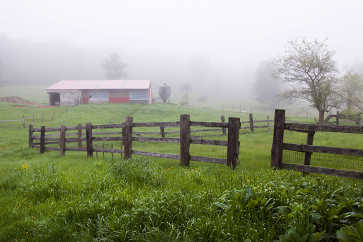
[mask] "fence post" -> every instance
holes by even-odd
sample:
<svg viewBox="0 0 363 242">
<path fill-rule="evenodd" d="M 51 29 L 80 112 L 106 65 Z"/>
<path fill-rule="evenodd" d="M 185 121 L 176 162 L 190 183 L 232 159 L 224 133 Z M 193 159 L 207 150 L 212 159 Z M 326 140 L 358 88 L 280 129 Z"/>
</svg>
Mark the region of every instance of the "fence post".
<svg viewBox="0 0 363 242">
<path fill-rule="evenodd" d="M 240 118 L 231 118 L 230 116 L 228 123 L 228 137 L 227 158 L 227 165 L 234 169 L 236 166 L 238 160 L 239 150 L 239 132 L 241 124 L 240 122 Z"/>
<path fill-rule="evenodd" d="M 309 131 L 307 135 L 307 145 L 313 145 L 313 142 L 315 131 Z M 310 163 L 312 152 L 305 152 L 304 166 L 305 165 L 310 165 Z M 304 175 L 307 172 L 303 172 Z"/>
<path fill-rule="evenodd" d="M 33 142 L 33 125 L 30 124 L 29 127 L 29 134 L 28 138 L 29 148 L 32 148 Z"/>
<path fill-rule="evenodd" d="M 79 138 L 78 143 L 78 148 L 82 148 L 82 125 L 80 124 L 79 123 L 77 127 L 78 131 L 78 140 Z"/>
<path fill-rule="evenodd" d="M 66 145 L 65 138 L 66 140 L 66 127 L 63 125 L 61 125 L 60 131 L 59 144 L 60 148 L 60 152 L 61 156 L 64 156 L 65 155 Z"/>
<path fill-rule="evenodd" d="M 121 135 L 120 150 L 121 150 L 120 154 L 120 158 L 121 160 L 124 154 L 124 145 L 125 129 L 125 122 L 124 122 L 122 123 L 121 124 Z M 113 148 L 113 144 L 111 144 L 111 149 L 112 159 L 113 161 L 114 152 Z"/>
<path fill-rule="evenodd" d="M 251 113 L 249 114 L 249 118 L 250 128 L 251 132 L 254 132 L 254 127 L 253 114 Z"/>
<path fill-rule="evenodd" d="M 226 133 L 226 128 L 224 127 L 222 127 L 222 135 L 224 135 L 225 137 Z M 225 116 L 223 115 L 221 115 L 221 122 L 224 123 L 225 121 Z"/>
<path fill-rule="evenodd" d="M 113 144 L 111 144 L 111 149 L 112 159 L 112 161 L 114 157 L 114 153 Z"/>
<path fill-rule="evenodd" d="M 183 166 L 189 166 L 190 160 L 190 155 L 189 151 L 190 145 L 190 116 L 186 114 L 184 114 L 180 116 L 180 164 Z"/>
<path fill-rule="evenodd" d="M 160 133 L 162 138 L 166 137 L 165 136 L 165 127 L 161 126 L 160 127 Z"/>
<path fill-rule="evenodd" d="M 86 126 L 86 143 L 87 153 L 87 157 L 93 157 L 93 148 L 92 131 L 92 125 L 91 123 L 87 123 Z"/>
<path fill-rule="evenodd" d="M 274 127 L 273 142 L 271 152 L 271 161 L 270 166 L 276 168 L 280 168 L 282 164 L 282 158 L 283 152 L 282 148 L 284 132 L 285 116 L 285 110 L 277 109 L 275 111 Z"/>
<path fill-rule="evenodd" d="M 45 149 L 45 126 L 41 126 L 40 139 L 40 153 L 44 153 Z"/>
<path fill-rule="evenodd" d="M 123 135 L 124 157 L 124 159 L 130 159 L 132 155 L 132 126 L 133 118 L 128 116 L 126 119 L 125 124 L 122 131 Z"/>
<path fill-rule="evenodd" d="M 336 114 L 336 124 L 338 127 L 339 123 L 339 110 Z"/>
</svg>

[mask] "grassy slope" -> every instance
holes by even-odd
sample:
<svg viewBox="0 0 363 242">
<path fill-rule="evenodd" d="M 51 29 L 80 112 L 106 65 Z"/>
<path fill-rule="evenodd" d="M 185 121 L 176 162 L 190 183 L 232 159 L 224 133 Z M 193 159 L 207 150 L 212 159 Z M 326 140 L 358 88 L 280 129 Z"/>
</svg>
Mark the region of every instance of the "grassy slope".
<svg viewBox="0 0 363 242">
<path fill-rule="evenodd" d="M 190 168 L 181 168 L 175 160 L 136 157 L 130 161 L 121 161 L 108 155 L 104 158 L 87 160 L 84 153 L 67 153 L 65 157 L 60 157 L 58 152 L 48 152 L 44 155 L 27 148 L 27 131 L 18 124 L 0 124 L 0 240 L 22 239 L 38 241 L 61 240 L 87 241 L 93 239 L 126 240 L 241 240 L 245 239 L 270 241 L 278 238 L 292 240 L 306 236 L 319 236 L 318 232 L 324 232 L 328 241 L 341 226 L 355 224 L 363 213 L 361 181 L 316 175 L 302 176 L 298 173 L 290 171 L 274 171 L 269 168 L 269 155 L 272 139 L 272 131 L 260 130 L 253 134 L 247 132 L 241 135 L 240 164 L 234 172 L 223 165 L 192 163 Z M 122 122 L 128 114 L 133 116 L 135 121 L 177 121 L 180 113 L 189 113 L 192 120 L 210 121 L 219 119 L 220 113 L 206 109 L 190 109 L 172 105 L 84 105 L 72 108 L 62 107 L 50 109 L 26 109 L 0 104 L 0 119 L 14 119 L 24 114 L 41 113 L 54 116 L 55 120 L 45 123 L 36 123 L 35 125 L 57 126 L 61 124 L 72 125 L 89 122 L 96 123 L 109 123 Z M 345 147 L 363 148 L 359 135 L 344 135 L 318 134 L 315 144 Z M 225 158 L 225 147 L 192 145 L 191 154 Z M 178 153 L 178 144 L 135 143 L 134 148 L 140 150 Z M 362 162 L 347 158 L 343 158 L 347 168 L 362 169 Z M 305 137 L 300 134 L 287 133 L 287 141 L 305 142 Z M 327 163 L 317 157 L 318 162 L 312 163 L 332 167 L 343 167 L 336 159 Z M 257 119 L 265 118 L 263 114 L 255 114 Z M 247 120 L 247 114 L 240 119 Z"/>
<path fill-rule="evenodd" d="M 24 84 L 5 86 L 0 86 L 0 97 L 11 96 L 17 96 L 36 102 L 44 104 L 48 104 L 48 96 L 45 90 L 48 86 L 46 85 L 33 85 L 25 83 Z"/>
</svg>

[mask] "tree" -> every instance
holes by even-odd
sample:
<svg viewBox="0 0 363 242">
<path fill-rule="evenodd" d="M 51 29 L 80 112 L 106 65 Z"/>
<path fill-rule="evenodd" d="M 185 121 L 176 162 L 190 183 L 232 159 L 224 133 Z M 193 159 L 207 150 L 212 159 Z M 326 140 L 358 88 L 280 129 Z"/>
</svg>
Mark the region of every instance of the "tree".
<svg viewBox="0 0 363 242">
<path fill-rule="evenodd" d="M 186 82 L 181 85 L 181 90 L 182 94 L 180 104 L 183 105 L 188 105 L 189 103 L 189 94 L 192 89 L 191 85 L 187 82 Z"/>
<path fill-rule="evenodd" d="M 328 49 L 327 43 L 316 40 L 312 41 L 306 40 L 296 40 L 288 42 L 288 47 L 284 56 L 280 57 L 278 61 L 279 66 L 278 71 L 280 78 L 284 81 L 291 84 L 291 89 L 283 94 L 286 97 L 304 100 L 310 103 L 319 112 L 319 122 L 323 123 L 325 113 L 328 112 L 337 105 L 336 93 L 334 90 L 337 81 L 336 74 L 337 70 L 333 58 L 334 53 Z"/>
<path fill-rule="evenodd" d="M 126 71 L 125 73 L 126 64 L 121 60 L 120 56 L 116 53 L 111 53 L 104 61 L 102 64 L 103 69 L 104 67 L 105 74 L 107 79 L 111 80 L 120 79 L 127 76 Z"/>
<path fill-rule="evenodd" d="M 163 84 L 159 89 L 159 95 L 160 97 L 163 101 L 163 103 L 166 103 L 170 97 L 171 93 L 171 87 L 169 86 L 165 83 L 163 83 Z"/>
<path fill-rule="evenodd" d="M 258 66 L 256 70 L 255 77 L 254 89 L 255 89 L 256 98 L 259 102 L 271 104 L 274 108 L 278 103 L 280 98 L 279 95 L 281 92 L 281 81 L 277 75 L 276 76 L 277 68 L 276 64 L 272 61 L 262 61 Z"/>
<path fill-rule="evenodd" d="M 341 101 L 344 105 L 345 111 L 349 113 L 356 111 L 358 111 L 362 112 L 363 110 L 363 81 L 362 77 L 358 74 L 351 71 L 347 71 L 349 72 L 346 72 L 342 79 L 342 85 L 339 93 L 341 98 L 343 99 Z"/>
</svg>

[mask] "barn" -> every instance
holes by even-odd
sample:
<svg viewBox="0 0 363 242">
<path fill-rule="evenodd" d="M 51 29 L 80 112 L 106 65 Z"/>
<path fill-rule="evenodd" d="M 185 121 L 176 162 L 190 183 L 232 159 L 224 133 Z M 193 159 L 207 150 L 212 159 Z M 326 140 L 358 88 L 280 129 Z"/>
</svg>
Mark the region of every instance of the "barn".
<svg viewBox="0 0 363 242">
<path fill-rule="evenodd" d="M 138 103 L 151 104 L 151 80 L 63 80 L 54 84 L 48 88 L 46 90 L 49 96 L 49 105 L 73 105 L 93 103 L 101 104 L 102 103 Z"/>
</svg>

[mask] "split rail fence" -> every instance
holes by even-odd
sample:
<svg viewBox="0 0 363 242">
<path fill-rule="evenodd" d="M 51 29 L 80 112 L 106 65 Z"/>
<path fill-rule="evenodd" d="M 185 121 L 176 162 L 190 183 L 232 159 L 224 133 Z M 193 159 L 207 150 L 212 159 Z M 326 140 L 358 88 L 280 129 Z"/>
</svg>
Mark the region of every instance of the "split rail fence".
<svg viewBox="0 0 363 242">
<path fill-rule="evenodd" d="M 338 112 L 334 115 L 328 115 L 326 119 L 325 118 L 325 122 L 329 123 L 333 123 L 328 121 L 332 118 L 334 118 L 336 119 L 335 124 L 339 126 L 340 120 L 346 120 L 350 121 L 355 122 L 356 125 L 361 125 L 361 113 L 355 114 L 342 114 Z"/>
<path fill-rule="evenodd" d="M 266 120 L 254 120 L 253 115 L 251 112 L 249 115 L 249 120 L 247 121 L 241 121 L 241 124 L 248 124 L 248 126 L 241 126 L 241 130 L 245 129 L 249 129 L 252 132 L 254 132 L 255 129 L 263 128 L 267 128 L 269 131 L 270 126 L 270 122 L 273 122 L 273 120 L 270 120 L 269 116 L 267 116 Z M 262 124 L 265 123 L 264 125 Z"/>
<path fill-rule="evenodd" d="M 313 152 L 343 155 L 359 156 L 363 156 L 363 150 L 321 146 L 313 146 L 314 136 L 316 132 L 333 132 L 348 133 L 363 134 L 363 126 L 343 126 L 321 125 L 312 124 L 290 123 L 285 123 L 285 110 L 275 110 L 275 112 L 273 142 L 271 152 L 271 167 L 297 170 L 306 173 L 317 173 L 362 179 L 363 179 L 363 172 L 348 170 L 343 170 L 311 166 L 310 165 L 311 156 Z M 307 134 L 307 145 L 298 144 L 284 143 L 284 130 L 287 130 L 299 132 L 303 132 Z M 283 150 L 287 150 L 305 153 L 304 165 L 283 163 L 282 161 L 283 155 Z"/>
<path fill-rule="evenodd" d="M 126 159 L 131 158 L 133 154 L 147 156 L 175 159 L 180 160 L 180 165 L 189 166 L 190 160 L 225 164 L 235 169 L 238 160 L 239 150 L 239 131 L 241 127 L 241 123 L 239 118 L 229 118 L 227 122 L 198 122 L 190 120 L 190 116 L 185 114 L 180 116 L 180 122 L 147 122 L 143 123 L 133 122 L 133 117 L 127 117 L 124 123 L 116 124 L 108 124 L 94 125 L 89 123 L 85 126 L 80 124 L 73 127 L 67 127 L 63 125 L 58 128 L 54 128 L 42 126 L 41 128 L 34 128 L 31 124 L 29 127 L 29 147 L 34 148 L 39 148 L 41 154 L 48 150 L 53 150 L 60 151 L 60 155 L 65 155 L 66 151 L 82 151 L 87 152 L 87 157 L 93 157 L 94 152 L 102 152 L 119 153 Z M 142 151 L 133 149 L 133 142 L 149 142 L 180 143 L 180 154 L 167 154 Z M 227 155 L 226 159 L 198 156 L 190 155 L 190 144 L 214 145 L 227 147 Z M 197 126 L 217 128 L 217 130 L 221 130 L 224 136 L 228 129 L 228 140 L 208 140 L 191 135 L 191 126 Z M 132 129 L 138 127 L 160 127 L 161 138 L 155 137 L 139 137 L 136 135 L 145 134 L 155 134 L 155 132 L 134 132 Z M 111 149 L 99 148 L 92 143 L 96 141 L 120 141 L 118 149 Z M 165 138 L 165 127 L 179 127 L 180 138 Z M 118 131 L 106 132 L 95 131 L 103 129 L 118 129 Z M 70 143 L 77 143 L 77 147 L 71 147 L 67 145 Z M 82 143 L 86 142 L 86 148 Z M 203 130 L 193 130 L 194 132 Z M 58 145 L 52 147 L 48 145 Z"/>
</svg>

